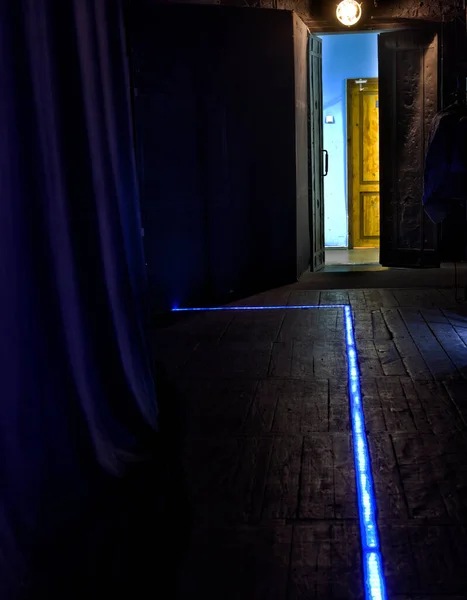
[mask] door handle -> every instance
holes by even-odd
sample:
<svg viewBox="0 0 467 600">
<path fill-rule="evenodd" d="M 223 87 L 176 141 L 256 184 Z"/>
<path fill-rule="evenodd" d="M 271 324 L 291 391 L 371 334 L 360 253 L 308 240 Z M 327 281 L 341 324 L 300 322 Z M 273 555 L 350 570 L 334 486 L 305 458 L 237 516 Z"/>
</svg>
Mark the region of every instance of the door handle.
<svg viewBox="0 0 467 600">
<path fill-rule="evenodd" d="M 328 175 L 329 165 L 329 155 L 328 151 L 324 149 L 323 151 L 324 155 L 324 171 L 323 176 L 327 176 Z"/>
</svg>

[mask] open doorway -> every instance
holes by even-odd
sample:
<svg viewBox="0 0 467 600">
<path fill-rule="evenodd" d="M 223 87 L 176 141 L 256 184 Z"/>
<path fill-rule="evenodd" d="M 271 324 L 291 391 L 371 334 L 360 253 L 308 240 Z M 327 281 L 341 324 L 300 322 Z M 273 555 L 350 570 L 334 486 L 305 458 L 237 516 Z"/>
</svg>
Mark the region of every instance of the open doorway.
<svg viewBox="0 0 467 600">
<path fill-rule="evenodd" d="M 327 173 L 324 179 L 324 198 L 326 265 L 379 265 L 380 225 L 379 171 L 379 107 L 378 84 L 378 33 L 322 34 L 323 78 L 323 146 L 326 151 Z"/>
</svg>

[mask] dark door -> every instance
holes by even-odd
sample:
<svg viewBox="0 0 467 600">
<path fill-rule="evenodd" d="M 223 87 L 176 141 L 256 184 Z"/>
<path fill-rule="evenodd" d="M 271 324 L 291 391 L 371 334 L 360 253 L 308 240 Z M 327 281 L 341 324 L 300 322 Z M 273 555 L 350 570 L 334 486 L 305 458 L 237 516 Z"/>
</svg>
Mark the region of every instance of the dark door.
<svg viewBox="0 0 467 600">
<path fill-rule="evenodd" d="M 327 171 L 322 168 L 327 165 L 327 156 L 324 152 L 323 145 L 323 104 L 322 81 L 322 42 L 320 38 L 310 34 L 309 39 L 309 102 L 310 136 L 309 159 L 309 195 L 310 217 L 310 240 L 311 244 L 310 271 L 317 271 L 323 268 L 325 263 L 324 234 L 324 186 L 323 177 Z"/>
<path fill-rule="evenodd" d="M 293 22 L 294 62 L 295 90 L 295 138 L 296 160 L 296 209 L 297 231 L 297 279 L 310 268 L 310 221 L 309 216 L 310 206 L 309 155 L 309 147 L 310 133 L 308 123 L 309 113 L 308 84 L 308 29 L 299 16 L 293 13 Z"/>
<path fill-rule="evenodd" d="M 297 278 L 296 102 L 295 98 L 293 16 L 289 11 L 271 11 L 214 6 L 163 5 L 136 3 L 128 23 L 134 84 L 137 89 L 134 106 L 143 226 L 151 301 L 157 309 L 222 302 L 294 282 Z M 303 219 L 308 237 L 307 189 L 305 186 Z M 307 268 L 310 251 L 306 237 L 304 264 Z M 307 71 L 302 77 L 306 89 Z"/>
<path fill-rule="evenodd" d="M 432 120 L 438 109 L 438 38 L 436 32 L 404 30 L 379 35 L 379 47 L 380 165 L 381 236 L 380 262 L 384 267 L 432 267 L 439 266 L 437 227 L 426 217 L 422 204 L 424 163 L 428 136 Z"/>
</svg>

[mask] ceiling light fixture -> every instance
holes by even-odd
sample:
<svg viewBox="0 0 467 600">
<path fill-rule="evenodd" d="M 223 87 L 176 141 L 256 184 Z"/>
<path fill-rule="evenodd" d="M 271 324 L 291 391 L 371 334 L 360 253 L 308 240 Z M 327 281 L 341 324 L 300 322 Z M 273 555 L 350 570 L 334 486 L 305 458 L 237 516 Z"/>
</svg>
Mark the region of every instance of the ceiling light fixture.
<svg viewBox="0 0 467 600">
<path fill-rule="evenodd" d="M 362 12 L 361 4 L 354 0 L 342 0 L 337 7 L 336 12 L 337 19 L 344 25 L 349 27 L 356 24 L 361 18 Z"/>
</svg>

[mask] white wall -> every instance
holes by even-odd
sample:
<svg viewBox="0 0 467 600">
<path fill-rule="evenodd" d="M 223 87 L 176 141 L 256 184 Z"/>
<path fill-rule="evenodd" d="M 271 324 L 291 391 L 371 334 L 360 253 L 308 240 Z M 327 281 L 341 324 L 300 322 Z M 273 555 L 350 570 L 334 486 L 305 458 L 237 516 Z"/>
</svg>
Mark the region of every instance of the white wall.
<svg viewBox="0 0 467 600">
<path fill-rule="evenodd" d="M 346 79 L 378 77 L 377 33 L 355 34 L 322 35 L 323 45 L 323 63 L 324 147 L 329 153 L 329 174 L 324 179 L 325 217 L 325 247 L 347 247 L 348 241 L 347 159 L 346 106 Z M 335 121 L 332 125 L 324 122 L 327 115 L 333 116 Z"/>
</svg>

